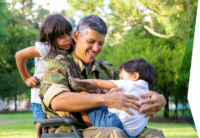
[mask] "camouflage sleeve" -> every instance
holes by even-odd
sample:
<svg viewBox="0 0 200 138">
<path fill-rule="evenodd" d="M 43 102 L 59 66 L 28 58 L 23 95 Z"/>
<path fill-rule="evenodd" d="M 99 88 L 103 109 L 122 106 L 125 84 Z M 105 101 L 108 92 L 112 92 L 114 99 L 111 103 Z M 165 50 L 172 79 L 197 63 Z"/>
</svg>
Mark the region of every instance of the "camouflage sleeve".
<svg viewBox="0 0 200 138">
<path fill-rule="evenodd" d="M 107 76 L 107 78 L 114 80 L 118 80 L 118 77 L 117 70 L 115 70 L 113 65 L 109 62 L 104 60 L 99 60 L 98 62 L 100 66 L 104 73 L 105 72 L 103 75 Z M 100 73 L 100 79 L 104 78 L 103 77 L 102 78 Z"/>
<path fill-rule="evenodd" d="M 114 70 L 113 77 L 114 75 L 114 80 L 118 80 L 119 78 L 117 70 Z"/>
<path fill-rule="evenodd" d="M 46 107 L 50 108 L 50 101 L 57 95 L 63 92 L 70 91 L 68 80 L 68 75 L 67 73 L 68 67 L 67 67 L 63 64 L 54 60 L 50 60 L 50 61 L 47 65 L 44 74 L 43 79 L 41 83 L 40 93 L 42 93 L 43 97 L 43 101 L 46 106 Z"/>
</svg>

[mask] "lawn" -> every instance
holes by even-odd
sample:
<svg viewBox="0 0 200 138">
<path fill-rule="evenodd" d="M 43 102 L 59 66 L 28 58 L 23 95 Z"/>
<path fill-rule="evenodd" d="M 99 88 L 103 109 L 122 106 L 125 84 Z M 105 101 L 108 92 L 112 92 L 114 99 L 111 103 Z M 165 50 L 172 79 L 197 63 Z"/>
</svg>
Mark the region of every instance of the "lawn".
<svg viewBox="0 0 200 138">
<path fill-rule="evenodd" d="M 36 138 L 34 124 L 33 126 L 32 117 L 32 112 L 17 112 L 19 113 L 14 113 L 4 114 L 0 113 L 0 138 Z M 163 131 L 166 138 L 198 138 L 198 136 L 196 132 L 189 123 L 172 123 L 148 122 L 148 123 L 147 127 L 152 128 L 159 129 Z M 161 116 L 163 112 L 164 111 L 161 111 L 156 114 L 158 115 L 154 115 L 154 119 L 157 116 Z"/>
<path fill-rule="evenodd" d="M 162 130 L 166 138 L 198 138 L 198 136 L 196 132 L 191 126 L 190 124 L 182 123 L 160 123 L 148 122 L 148 123 L 147 127 Z"/>
<path fill-rule="evenodd" d="M 34 125 L 33 124 L 33 117 L 32 112 L 16 112 L 18 113 L 1 114 L 0 115 L 0 138 L 36 138 L 35 129 Z M 1 123 L 3 122 L 4 124 Z"/>
</svg>

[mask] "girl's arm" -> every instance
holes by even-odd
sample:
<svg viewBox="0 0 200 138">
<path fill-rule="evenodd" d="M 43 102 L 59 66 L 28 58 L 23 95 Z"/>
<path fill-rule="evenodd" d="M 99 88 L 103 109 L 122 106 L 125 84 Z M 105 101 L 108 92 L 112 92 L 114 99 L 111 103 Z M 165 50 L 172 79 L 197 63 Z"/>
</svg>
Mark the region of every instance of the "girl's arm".
<svg viewBox="0 0 200 138">
<path fill-rule="evenodd" d="M 114 83 L 111 81 L 107 80 L 93 79 L 81 79 L 81 81 L 89 82 L 95 89 L 106 89 L 117 88 L 118 86 Z"/>
<path fill-rule="evenodd" d="M 29 73 L 28 73 L 25 61 L 27 59 L 37 57 L 41 57 L 39 53 L 36 51 L 36 47 L 34 46 L 32 46 L 21 50 L 17 52 L 15 56 L 18 69 L 23 80 L 29 87 L 36 87 L 38 82 L 36 79 L 36 77 L 30 77 Z"/>
</svg>

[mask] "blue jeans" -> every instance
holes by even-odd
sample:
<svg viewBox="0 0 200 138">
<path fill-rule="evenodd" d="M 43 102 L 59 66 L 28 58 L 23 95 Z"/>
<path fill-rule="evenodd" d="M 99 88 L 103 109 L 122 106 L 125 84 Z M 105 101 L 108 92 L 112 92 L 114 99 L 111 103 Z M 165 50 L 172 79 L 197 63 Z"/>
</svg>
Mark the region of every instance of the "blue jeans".
<svg viewBox="0 0 200 138">
<path fill-rule="evenodd" d="M 126 132 L 122 123 L 116 114 L 114 113 L 109 112 L 106 107 L 102 106 L 101 107 L 95 108 L 94 109 L 86 110 L 86 112 L 90 121 L 93 126 L 102 127 L 115 127 L 119 128 L 130 138 L 135 138 L 135 136 L 131 136 Z"/>
<path fill-rule="evenodd" d="M 31 103 L 32 105 L 33 118 L 33 122 L 34 124 L 39 121 L 43 119 L 43 112 L 41 104 L 35 103 Z"/>
</svg>

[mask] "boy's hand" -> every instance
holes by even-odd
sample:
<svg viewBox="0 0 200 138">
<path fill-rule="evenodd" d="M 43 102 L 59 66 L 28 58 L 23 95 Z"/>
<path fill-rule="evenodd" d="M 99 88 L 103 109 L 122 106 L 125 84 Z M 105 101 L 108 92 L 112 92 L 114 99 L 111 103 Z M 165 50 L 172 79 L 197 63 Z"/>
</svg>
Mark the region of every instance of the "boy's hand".
<svg viewBox="0 0 200 138">
<path fill-rule="evenodd" d="M 24 82 L 30 87 L 37 87 L 39 83 L 40 82 L 38 82 L 36 77 L 31 77 L 27 78 Z"/>
</svg>

